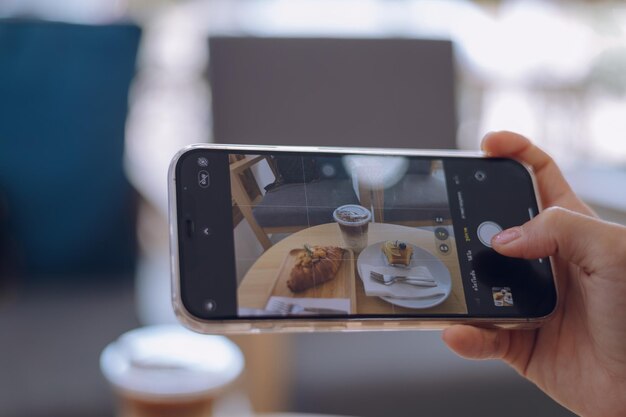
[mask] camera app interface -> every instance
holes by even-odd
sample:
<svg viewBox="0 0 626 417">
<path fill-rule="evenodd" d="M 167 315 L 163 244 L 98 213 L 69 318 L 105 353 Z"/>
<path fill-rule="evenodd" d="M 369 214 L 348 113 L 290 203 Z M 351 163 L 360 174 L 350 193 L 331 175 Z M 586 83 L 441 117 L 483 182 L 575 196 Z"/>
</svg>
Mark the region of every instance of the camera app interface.
<svg viewBox="0 0 626 417">
<path fill-rule="evenodd" d="M 367 155 L 267 153 L 260 154 L 214 153 L 198 159 L 188 171 L 194 200 L 213 231 L 202 236 L 209 228 L 197 227 L 200 245 L 194 248 L 195 263 L 190 263 L 200 283 L 189 291 L 210 317 L 234 317 L 247 318 L 277 316 L 309 317 L 360 316 L 511 316 L 547 313 L 555 295 L 548 260 L 518 260 L 499 255 L 491 247 L 491 238 L 501 230 L 525 222 L 535 214 L 537 209 L 528 173 L 520 164 L 485 160 L 465 159 Z"/>
<path fill-rule="evenodd" d="M 297 315 L 348 314 L 379 315 L 421 312 L 449 314 L 467 314 L 467 308 L 457 253 L 442 161 L 399 157 L 355 156 L 325 156 L 231 155 L 231 166 L 246 159 L 252 163 L 245 168 L 231 172 L 231 188 L 234 200 L 240 211 L 234 234 L 238 283 L 238 311 L 240 315 Z"/>
</svg>

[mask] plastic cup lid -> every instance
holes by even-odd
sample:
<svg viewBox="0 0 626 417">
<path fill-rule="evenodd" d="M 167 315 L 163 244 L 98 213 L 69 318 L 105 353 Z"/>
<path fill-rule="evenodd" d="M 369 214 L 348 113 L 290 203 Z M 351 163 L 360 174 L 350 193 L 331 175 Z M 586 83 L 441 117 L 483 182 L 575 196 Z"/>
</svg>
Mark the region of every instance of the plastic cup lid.
<svg viewBox="0 0 626 417">
<path fill-rule="evenodd" d="M 223 336 L 212 336 L 196 334 L 177 325 L 166 325 L 141 328 L 125 333 L 105 348 L 100 356 L 100 364 L 103 374 L 114 387 L 132 394 L 143 397 L 164 398 L 183 398 L 206 394 L 224 387 L 237 378 L 243 369 L 244 363 L 243 355 L 236 345 Z"/>
<path fill-rule="evenodd" d="M 334 219 L 339 223 L 346 225 L 353 226 L 358 226 L 363 225 L 367 223 L 371 220 L 371 211 L 364 207 L 359 205 L 350 204 L 341 206 L 334 210 L 333 215 Z M 359 218 L 352 221 L 342 219 L 339 215 L 340 212 L 350 213 Z"/>
</svg>

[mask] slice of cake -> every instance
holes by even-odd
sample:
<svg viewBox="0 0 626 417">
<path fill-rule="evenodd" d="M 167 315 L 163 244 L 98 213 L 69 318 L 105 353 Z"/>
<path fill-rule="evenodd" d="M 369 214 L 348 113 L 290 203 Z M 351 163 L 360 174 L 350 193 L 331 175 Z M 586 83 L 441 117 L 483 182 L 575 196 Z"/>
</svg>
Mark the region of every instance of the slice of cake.
<svg viewBox="0 0 626 417">
<path fill-rule="evenodd" d="M 386 241 L 382 246 L 382 250 L 385 256 L 387 261 L 390 265 L 399 266 L 409 266 L 411 259 L 413 251 L 412 247 L 403 242 L 395 240 L 397 241 Z"/>
</svg>

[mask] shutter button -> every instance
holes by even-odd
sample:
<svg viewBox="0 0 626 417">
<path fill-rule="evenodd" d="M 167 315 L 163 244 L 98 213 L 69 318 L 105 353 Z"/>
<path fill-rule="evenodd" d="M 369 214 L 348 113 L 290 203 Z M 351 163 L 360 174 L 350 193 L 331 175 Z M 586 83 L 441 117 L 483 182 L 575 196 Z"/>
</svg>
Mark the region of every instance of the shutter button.
<svg viewBox="0 0 626 417">
<path fill-rule="evenodd" d="M 503 230 L 501 226 L 494 222 L 490 221 L 485 221 L 479 225 L 477 229 L 477 233 L 478 237 L 482 244 L 490 248 L 492 247 L 491 242 L 492 238 Z"/>
</svg>

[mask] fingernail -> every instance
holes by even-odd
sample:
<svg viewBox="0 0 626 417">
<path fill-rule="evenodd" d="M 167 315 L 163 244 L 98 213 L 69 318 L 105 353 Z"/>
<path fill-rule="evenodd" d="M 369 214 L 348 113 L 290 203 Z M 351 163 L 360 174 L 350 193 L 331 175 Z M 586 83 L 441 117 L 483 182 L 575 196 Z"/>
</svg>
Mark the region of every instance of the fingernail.
<svg viewBox="0 0 626 417">
<path fill-rule="evenodd" d="M 493 237 L 492 242 L 499 245 L 504 245 L 509 243 L 521 237 L 521 230 L 517 227 L 507 229 L 501 232 Z"/>
<path fill-rule="evenodd" d="M 488 131 L 483 137 L 481 141 L 480 148 L 484 150 L 484 144 L 486 139 L 490 136 L 496 132 L 494 131 Z"/>
</svg>

